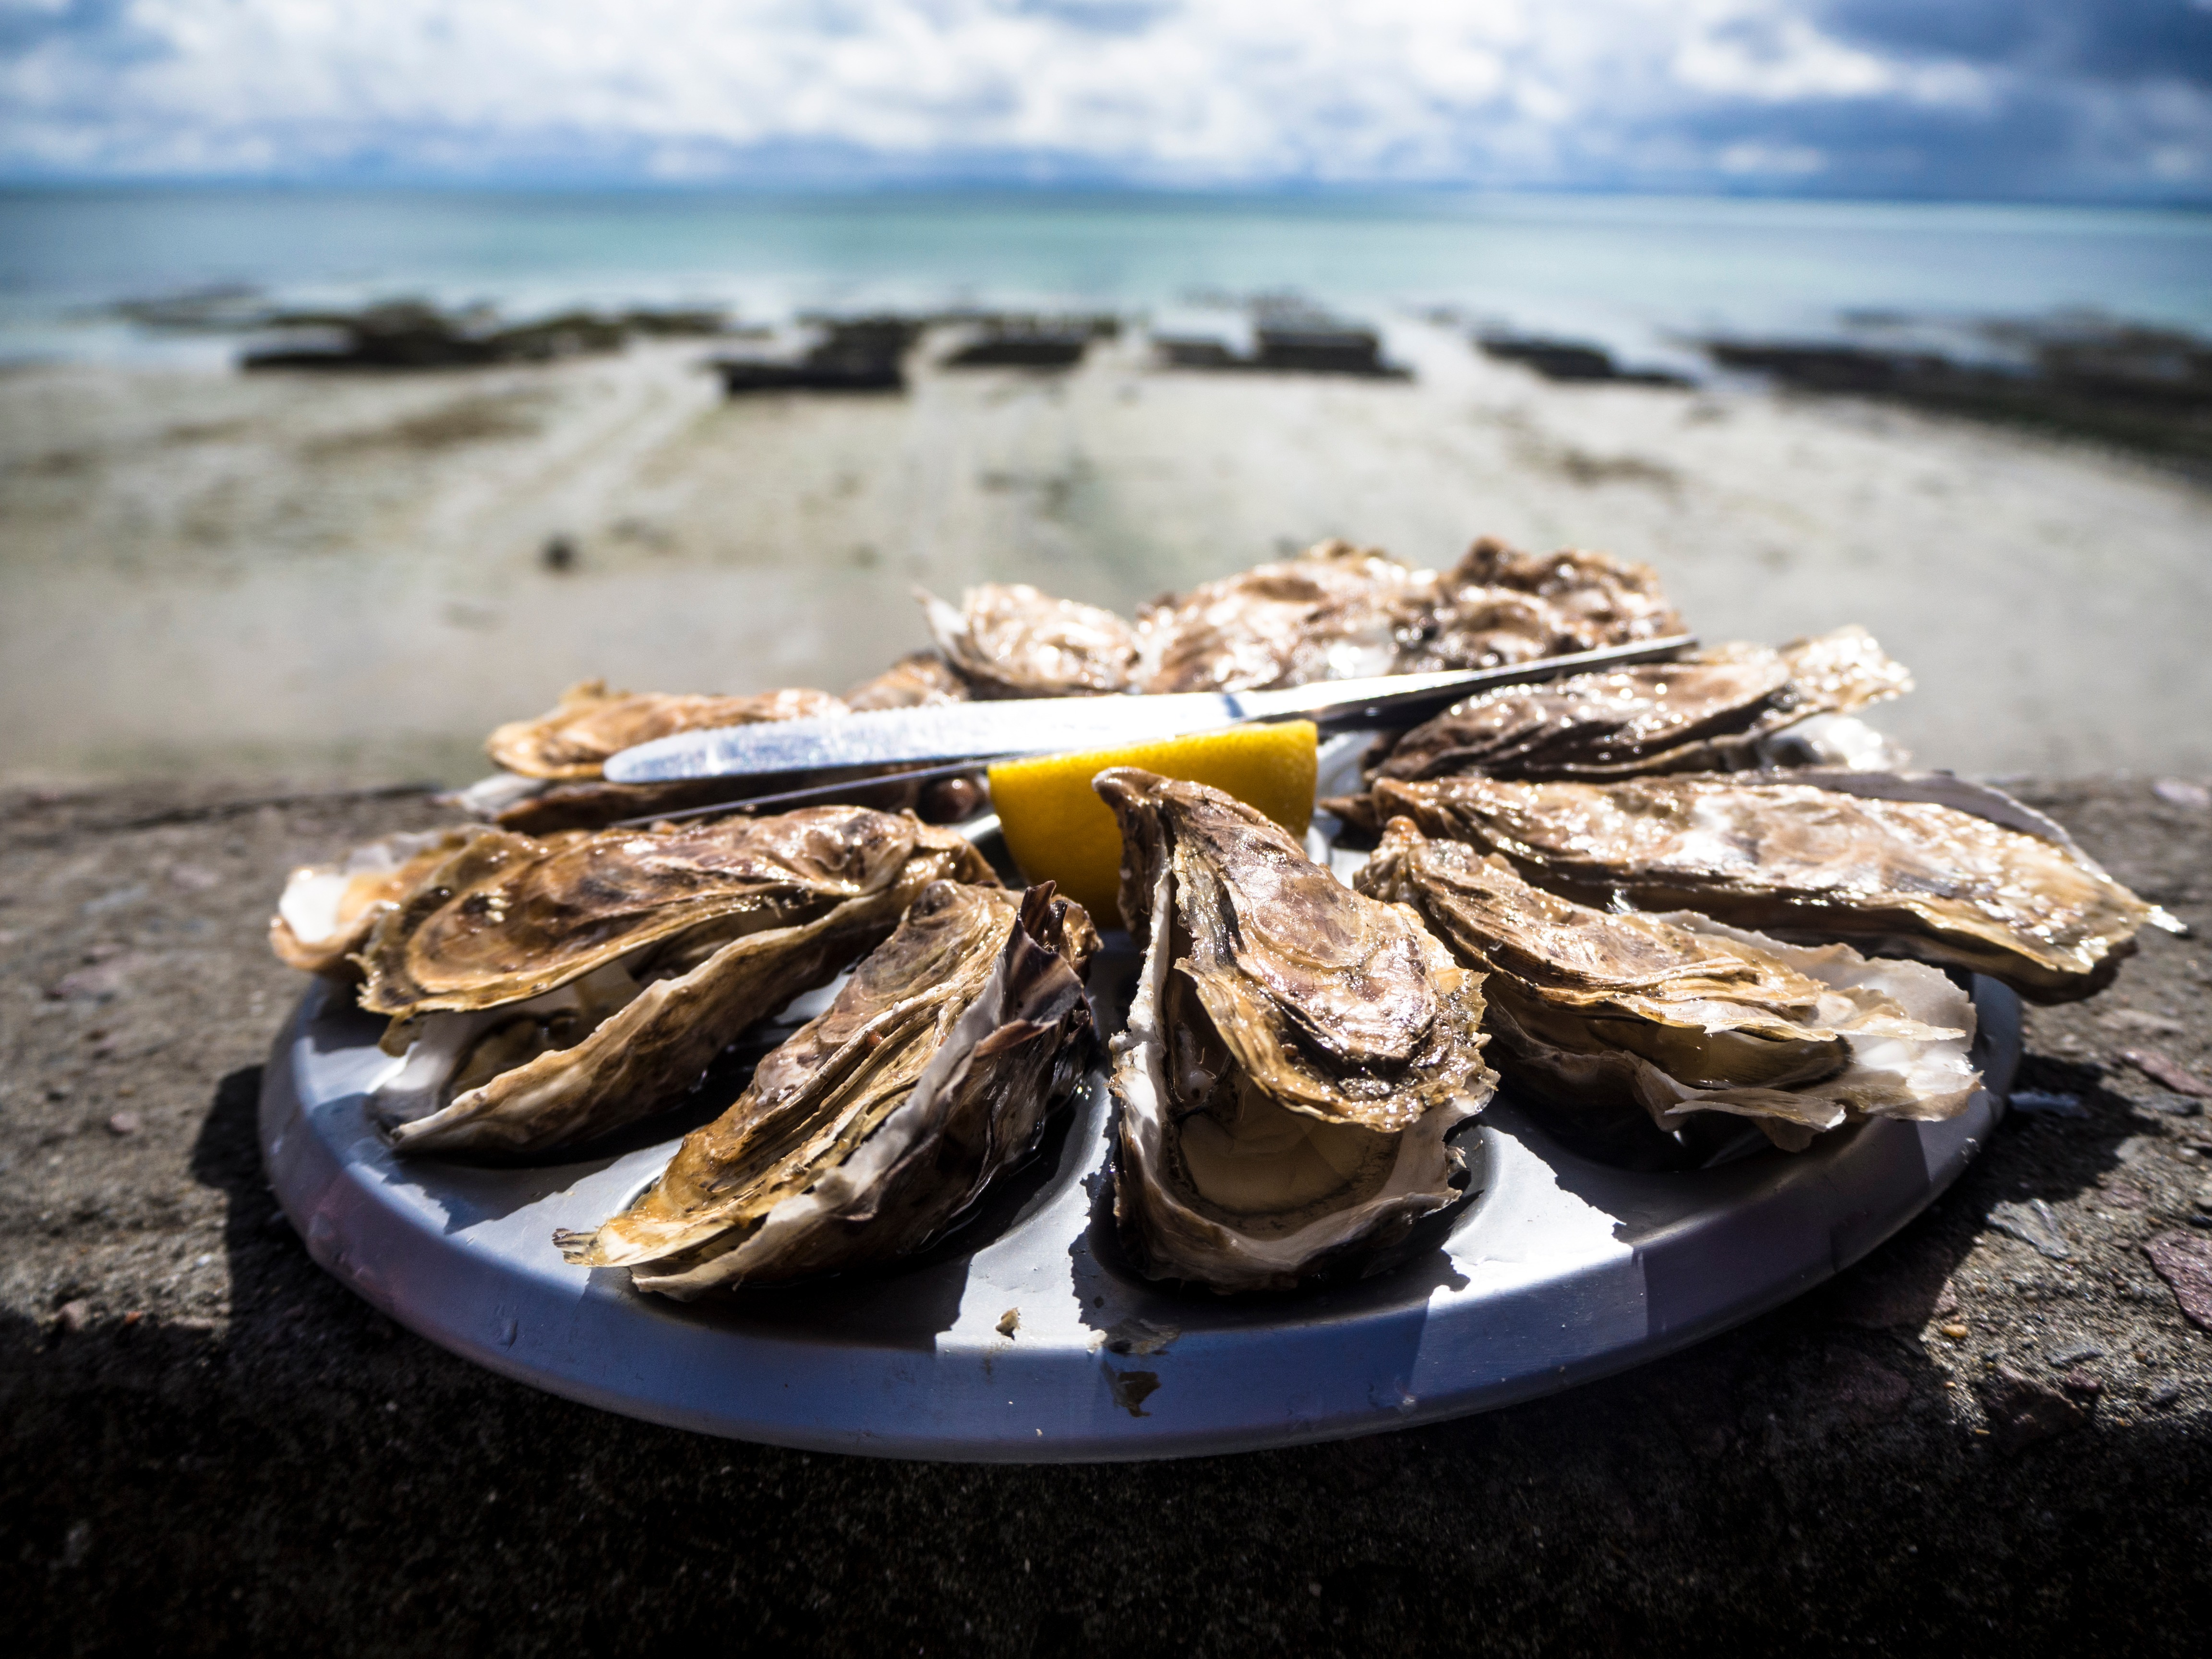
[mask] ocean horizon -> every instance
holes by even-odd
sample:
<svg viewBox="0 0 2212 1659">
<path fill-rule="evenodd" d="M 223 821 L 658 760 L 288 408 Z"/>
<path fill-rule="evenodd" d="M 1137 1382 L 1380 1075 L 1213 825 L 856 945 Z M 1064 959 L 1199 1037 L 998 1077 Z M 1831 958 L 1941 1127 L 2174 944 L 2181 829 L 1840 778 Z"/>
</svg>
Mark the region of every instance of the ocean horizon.
<svg viewBox="0 0 2212 1659">
<path fill-rule="evenodd" d="M 2212 334 L 2212 211 L 2203 209 L 1432 190 L 1180 191 L 1085 187 L 859 188 L 812 191 L 190 184 L 68 185 L 0 186 L 0 357 L 15 361 L 228 357 L 223 340 L 151 332 L 115 313 L 118 303 L 231 288 L 286 306 L 348 307 L 404 296 L 527 316 L 576 306 L 713 305 L 744 322 L 775 324 L 808 309 L 1091 308 L 1149 316 L 1281 294 L 1371 320 L 1409 310 L 1456 312 L 1475 324 L 1588 338 L 1633 356 L 1667 360 L 1687 340 L 1717 335 L 1828 337 L 1875 320 L 1948 327 L 2088 312 L 2123 321 Z"/>
</svg>

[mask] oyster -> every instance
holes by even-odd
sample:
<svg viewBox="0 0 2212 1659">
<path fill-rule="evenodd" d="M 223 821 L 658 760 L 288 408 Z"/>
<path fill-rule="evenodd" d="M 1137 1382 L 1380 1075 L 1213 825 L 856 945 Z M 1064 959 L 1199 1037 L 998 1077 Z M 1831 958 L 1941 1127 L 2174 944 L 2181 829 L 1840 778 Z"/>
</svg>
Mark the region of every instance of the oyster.
<svg viewBox="0 0 2212 1659">
<path fill-rule="evenodd" d="M 487 753 L 510 773 L 548 780 L 598 779 L 607 759 L 625 748 L 681 732 L 841 714 L 847 708 L 842 700 L 816 690 L 788 689 L 738 696 L 610 692 L 604 679 L 579 683 L 563 693 L 556 709 L 535 720 L 507 723 L 497 728 L 486 742 Z"/>
<path fill-rule="evenodd" d="M 1963 1109 L 1980 1081 L 1966 1058 L 1976 1024 L 1972 1000 L 1939 970 L 1918 963 L 1865 958 L 1846 946 L 1796 947 L 1685 912 L 1667 915 L 1597 910 L 1527 885 L 1500 854 L 1485 856 L 1463 842 L 1431 840 L 1400 817 L 1355 881 L 1360 892 L 1412 907 L 1466 965 L 1483 972 L 1495 1061 L 1506 1079 L 1578 1116 L 1639 1107 L 1668 1132 L 1697 1112 L 1715 1111 L 1749 1117 L 1785 1149 L 1802 1150 L 1814 1133 L 1862 1115 L 1941 1120 Z"/>
<path fill-rule="evenodd" d="M 362 947 L 376 923 L 412 893 L 420 882 L 483 830 L 475 825 L 453 830 L 392 835 L 355 849 L 337 862 L 299 866 L 289 876 L 269 927 L 270 946 L 279 958 L 295 969 L 347 981 L 359 979 L 359 965 L 349 958 Z"/>
<path fill-rule="evenodd" d="M 988 864 L 965 839 L 906 817 L 850 807 L 819 807 L 768 818 L 726 820 L 703 827 L 533 839 L 491 830 L 470 842 L 379 923 L 363 952 L 362 1007 L 397 1017 L 386 1042 L 406 1058 L 374 1091 L 368 1109 L 402 1150 L 526 1155 L 577 1144 L 657 1109 L 691 1084 L 743 1030 L 838 972 L 885 937 L 915 896 L 939 878 L 996 884 Z"/>
<path fill-rule="evenodd" d="M 1544 684 L 1500 687 L 1470 698 L 1400 737 L 1369 771 L 1369 779 L 1419 780 L 1475 772 L 1510 778 L 1601 778 L 1677 771 L 1725 771 L 1758 765 L 1771 736 L 1814 715 L 1847 713 L 1910 690 L 1910 678 L 1863 629 L 1849 627 L 1775 648 L 1735 644 L 1695 653 L 1679 661 L 1576 675 Z M 1367 821 L 1364 802 L 1328 804 L 1349 820 Z"/>
<path fill-rule="evenodd" d="M 1407 1243 L 1416 1222 L 1455 1203 L 1465 1179 L 1464 1160 L 1445 1137 L 1486 1103 L 1496 1080 L 1482 1061 L 1480 976 L 1462 969 L 1410 910 L 1360 896 L 1305 857 L 1297 841 L 1255 811 L 1209 787 L 1118 768 L 1100 774 L 1094 786 L 1119 817 L 1124 843 L 1120 908 L 1146 953 L 1125 1033 L 1116 1040 L 1113 1087 L 1118 1108 L 1115 1212 L 1128 1254 L 1150 1277 L 1189 1280 L 1220 1291 L 1286 1288 L 1327 1266 L 1357 1264 L 1370 1273 L 1389 1264 Z"/>
<path fill-rule="evenodd" d="M 1648 910 L 1689 909 L 1790 939 L 1851 941 L 1875 955 L 1905 957 L 1990 974 L 2039 1001 L 2077 1000 L 2108 983 L 2142 925 L 2164 916 L 2112 878 L 2051 823 L 2000 793 L 1946 777 L 1821 772 L 1743 775 L 1682 774 L 1609 783 L 1515 782 L 1474 775 L 1412 782 L 1378 778 L 1371 793 L 1377 817 L 1409 817 L 1422 831 L 1504 854 L 1526 877 L 1551 890 L 1604 906 L 1622 900 Z"/>
<path fill-rule="evenodd" d="M 1401 634 L 1393 672 L 1403 673 L 1496 665 L 1682 633 L 1684 627 L 1650 567 L 1592 550 L 1565 550 L 1544 556 L 1522 552 L 1492 537 L 1478 539 L 1455 567 L 1436 580 L 1432 599 Z"/>
<path fill-rule="evenodd" d="M 1109 611 L 1051 597 L 1026 584 L 986 584 L 968 589 L 958 610 L 924 592 L 919 592 L 930 627 L 946 660 L 978 697 L 1033 697 L 1113 693 L 1129 690 L 1137 644 L 1128 624 Z"/>
<path fill-rule="evenodd" d="M 975 1203 L 991 1181 L 1033 1152 L 1050 1113 L 1074 1091 L 1092 1053 L 1092 1025 L 1080 978 L 1097 938 L 1084 911 L 1041 885 L 1023 895 L 945 882 L 927 888 L 891 937 L 859 964 L 829 1009 L 762 1061 L 744 1095 L 721 1117 L 687 1136 L 660 1178 L 628 1209 L 592 1231 L 556 1237 L 567 1260 L 586 1266 L 627 1267 L 636 1286 L 686 1300 L 718 1288 L 799 1279 L 884 1261 L 921 1249 Z"/>
<path fill-rule="evenodd" d="M 1406 612 L 1424 605 L 1435 578 L 1373 550 L 1334 540 L 1318 544 L 1293 560 L 1265 564 L 1147 605 L 1139 614 L 1136 635 L 1142 652 L 1140 689 L 1151 694 L 1265 689 L 1392 672 L 1397 635 Z"/>
<path fill-rule="evenodd" d="M 847 707 L 855 712 L 897 708 L 938 706 L 967 701 L 970 696 L 967 684 L 938 652 L 926 651 L 909 653 L 884 672 L 849 690 L 842 698 Z"/>
</svg>

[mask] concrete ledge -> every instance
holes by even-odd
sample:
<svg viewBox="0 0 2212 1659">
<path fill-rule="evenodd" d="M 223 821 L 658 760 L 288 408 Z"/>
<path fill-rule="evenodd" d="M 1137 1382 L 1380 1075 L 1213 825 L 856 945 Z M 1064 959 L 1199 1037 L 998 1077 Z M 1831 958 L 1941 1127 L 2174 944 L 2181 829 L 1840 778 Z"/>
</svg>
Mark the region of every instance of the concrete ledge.
<svg viewBox="0 0 2212 1659">
<path fill-rule="evenodd" d="M 807 1455 L 699 1438 L 592 1413 L 483 1374 L 397 1330 L 313 1267 L 263 1187 L 252 1137 L 258 1060 L 298 984 L 260 943 L 270 899 L 287 865 L 437 816 L 418 796 L 243 796 L 138 788 L 0 802 L 0 1577 L 24 1650 L 582 1651 L 700 1638 L 717 1650 L 1178 1651 L 1887 1650 L 2185 1652 L 2201 1639 L 2185 1609 L 2212 1589 L 2212 1340 L 2176 1299 L 2191 1260 L 2212 1261 L 2212 1122 L 2123 1053 L 2185 1083 L 2212 1061 L 2212 945 L 2154 935 L 2104 997 L 2032 1015 L 2021 1085 L 2057 1109 L 2017 1115 L 1939 1207 L 1835 1285 L 1685 1356 L 1541 1403 L 1445 1425 L 1305 1450 L 1136 1467 L 980 1469 Z M 2198 928 L 2212 927 L 2212 812 L 2111 779 L 2023 789 L 2124 878 Z"/>
</svg>

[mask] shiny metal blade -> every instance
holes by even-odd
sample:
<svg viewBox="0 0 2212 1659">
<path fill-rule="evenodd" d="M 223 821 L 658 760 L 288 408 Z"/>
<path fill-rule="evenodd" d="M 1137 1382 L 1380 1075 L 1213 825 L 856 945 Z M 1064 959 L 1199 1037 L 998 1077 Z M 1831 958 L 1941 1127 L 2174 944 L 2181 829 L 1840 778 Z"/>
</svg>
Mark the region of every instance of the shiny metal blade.
<svg viewBox="0 0 2212 1659">
<path fill-rule="evenodd" d="M 957 761 L 1073 751 L 1216 731 L 1244 722 L 1310 718 L 1326 727 L 1412 723 L 1472 692 L 1496 685 L 1544 680 L 1585 670 L 1668 658 L 1696 642 L 1686 635 L 1493 668 L 1317 683 L 1282 690 L 1011 700 L 883 710 L 679 733 L 623 750 L 608 761 L 605 775 L 613 782 L 629 783 Z"/>
</svg>

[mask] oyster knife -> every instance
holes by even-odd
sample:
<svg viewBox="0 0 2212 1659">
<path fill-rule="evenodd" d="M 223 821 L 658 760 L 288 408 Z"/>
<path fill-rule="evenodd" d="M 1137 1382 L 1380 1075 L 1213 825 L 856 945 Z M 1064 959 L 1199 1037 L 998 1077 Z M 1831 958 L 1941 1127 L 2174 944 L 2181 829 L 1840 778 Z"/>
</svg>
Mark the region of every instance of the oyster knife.
<svg viewBox="0 0 2212 1659">
<path fill-rule="evenodd" d="M 1308 719 L 1328 729 L 1411 725 L 1472 692 L 1504 684 L 1540 681 L 1587 670 L 1669 659 L 1696 642 L 1687 635 L 1489 668 L 1321 682 L 1276 690 L 1006 700 L 881 710 L 683 732 L 624 749 L 605 763 L 605 776 L 617 784 L 757 775 L 820 769 L 990 759 L 1085 750 L 1215 731 L 1244 723 Z"/>
</svg>

